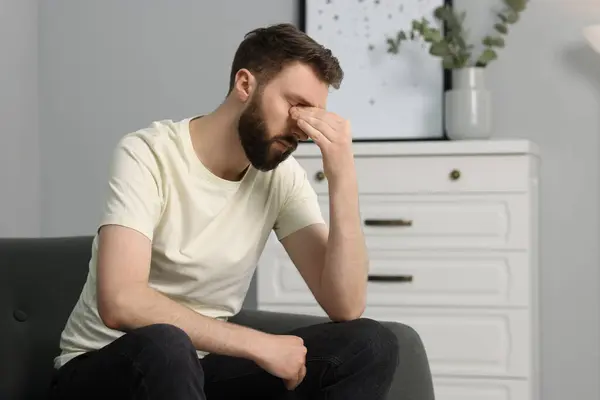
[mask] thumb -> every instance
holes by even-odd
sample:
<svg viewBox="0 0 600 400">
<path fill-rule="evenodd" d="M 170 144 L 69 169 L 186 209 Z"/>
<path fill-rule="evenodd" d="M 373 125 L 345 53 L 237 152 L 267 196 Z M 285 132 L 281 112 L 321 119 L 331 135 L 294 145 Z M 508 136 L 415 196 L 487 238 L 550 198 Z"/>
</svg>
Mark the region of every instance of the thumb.
<svg viewBox="0 0 600 400">
<path fill-rule="evenodd" d="M 299 386 L 304 379 L 306 375 L 307 371 L 306 367 L 307 366 L 303 365 L 299 375 L 298 384 Z"/>
<path fill-rule="evenodd" d="M 297 380 L 285 379 L 284 378 L 284 383 L 287 390 L 291 391 L 295 389 L 297 385 Z"/>
</svg>

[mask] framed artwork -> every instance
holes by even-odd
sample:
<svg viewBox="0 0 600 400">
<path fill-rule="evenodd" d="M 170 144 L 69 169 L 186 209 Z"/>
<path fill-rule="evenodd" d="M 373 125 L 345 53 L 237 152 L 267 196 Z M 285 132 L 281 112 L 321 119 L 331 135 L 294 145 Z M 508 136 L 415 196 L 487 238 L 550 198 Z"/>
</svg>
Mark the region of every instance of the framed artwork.
<svg viewBox="0 0 600 400">
<path fill-rule="evenodd" d="M 388 53 L 387 37 L 395 37 L 399 30 L 409 30 L 413 19 L 431 18 L 436 7 L 446 4 L 451 4 L 451 0 L 300 0 L 300 28 L 315 40 L 331 50 L 339 60 L 345 76 L 340 89 L 331 91 L 328 102 L 328 109 L 351 121 L 355 141 L 445 140 L 444 123 L 444 93 L 451 85 L 449 71 L 445 71 L 439 58 L 430 55 L 428 46 L 419 41 L 406 41 L 402 43 L 400 53 L 393 54 Z"/>
</svg>

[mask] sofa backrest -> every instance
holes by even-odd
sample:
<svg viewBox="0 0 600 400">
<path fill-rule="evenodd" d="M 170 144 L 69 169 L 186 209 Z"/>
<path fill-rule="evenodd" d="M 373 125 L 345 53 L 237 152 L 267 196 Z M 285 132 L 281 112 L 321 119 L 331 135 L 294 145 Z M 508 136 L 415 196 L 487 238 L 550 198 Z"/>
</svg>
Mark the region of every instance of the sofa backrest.
<svg viewBox="0 0 600 400">
<path fill-rule="evenodd" d="M 32 238 L 0 239 L 0 400 L 33 400 L 46 399 L 53 370 L 53 358 L 58 355 L 60 335 L 69 315 L 79 296 L 87 275 L 93 237 L 70 237 L 66 238 Z"/>
</svg>

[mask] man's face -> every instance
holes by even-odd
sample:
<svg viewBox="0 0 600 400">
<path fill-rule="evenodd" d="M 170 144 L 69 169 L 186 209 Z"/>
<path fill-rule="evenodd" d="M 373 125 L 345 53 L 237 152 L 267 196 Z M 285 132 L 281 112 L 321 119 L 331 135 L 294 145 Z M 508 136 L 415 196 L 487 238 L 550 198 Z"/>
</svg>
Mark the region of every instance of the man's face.
<svg viewBox="0 0 600 400">
<path fill-rule="evenodd" d="M 298 141 L 307 139 L 306 135 L 300 130 L 290 116 L 290 108 L 297 106 L 305 106 L 325 108 L 328 92 L 328 85 L 321 82 L 311 68 L 302 64 L 294 64 L 283 69 L 283 71 L 270 81 L 261 89 L 255 90 L 246 108 L 240 117 L 238 124 L 238 131 L 241 143 L 248 159 L 255 168 L 264 171 L 272 170 L 288 157 L 297 147 Z"/>
</svg>

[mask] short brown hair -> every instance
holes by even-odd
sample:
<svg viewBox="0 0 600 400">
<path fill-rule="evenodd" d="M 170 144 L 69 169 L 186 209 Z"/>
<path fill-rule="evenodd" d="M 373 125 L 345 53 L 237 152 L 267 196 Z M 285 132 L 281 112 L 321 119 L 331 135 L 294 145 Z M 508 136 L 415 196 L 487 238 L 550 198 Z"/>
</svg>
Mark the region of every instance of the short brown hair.
<svg viewBox="0 0 600 400">
<path fill-rule="evenodd" d="M 259 84 L 265 84 L 282 70 L 286 66 L 295 62 L 303 63 L 312 66 L 319 79 L 338 90 L 343 78 L 343 73 L 337 58 L 333 56 L 332 52 L 317 42 L 293 25 L 288 23 L 283 23 L 253 30 L 247 33 L 236 51 L 231 68 L 229 91 L 233 88 L 235 81 L 235 76 L 240 69 L 246 68 L 258 77 Z"/>
</svg>

